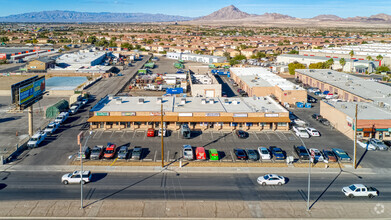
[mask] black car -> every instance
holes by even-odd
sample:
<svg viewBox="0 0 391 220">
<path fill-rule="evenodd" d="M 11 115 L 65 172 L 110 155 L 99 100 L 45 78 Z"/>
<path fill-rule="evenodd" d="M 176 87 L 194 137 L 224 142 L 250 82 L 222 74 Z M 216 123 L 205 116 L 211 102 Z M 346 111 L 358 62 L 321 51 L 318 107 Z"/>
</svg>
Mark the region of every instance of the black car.
<svg viewBox="0 0 391 220">
<path fill-rule="evenodd" d="M 246 138 L 248 136 L 247 132 L 246 132 L 242 130 L 236 130 L 236 135 L 240 138 Z"/>
<path fill-rule="evenodd" d="M 246 151 L 249 161 L 250 160 L 256 161 L 259 160 L 259 156 L 257 151 L 256 150 L 248 149 Z"/>
<path fill-rule="evenodd" d="M 247 159 L 247 156 L 245 150 L 241 149 L 234 149 L 234 152 L 236 156 L 236 158 L 242 160 L 242 159 L 245 160 Z"/>
<path fill-rule="evenodd" d="M 322 118 L 318 120 L 320 123 L 326 126 L 329 126 L 330 124 L 330 123 L 327 119 L 323 118 Z"/>
<path fill-rule="evenodd" d="M 307 150 L 304 146 L 294 146 L 294 150 L 296 154 L 297 154 L 300 159 L 305 160 L 309 160 L 309 154 Z"/>
<path fill-rule="evenodd" d="M 312 117 L 313 119 L 318 120 L 322 119 L 323 117 L 319 114 L 313 114 Z"/>
<path fill-rule="evenodd" d="M 316 103 L 316 99 L 314 97 L 310 96 L 308 96 L 307 99 L 308 102 L 311 103 Z"/>
<path fill-rule="evenodd" d="M 391 141 L 386 140 L 384 141 L 383 141 L 385 145 L 388 145 L 386 146 L 391 147 Z"/>
</svg>

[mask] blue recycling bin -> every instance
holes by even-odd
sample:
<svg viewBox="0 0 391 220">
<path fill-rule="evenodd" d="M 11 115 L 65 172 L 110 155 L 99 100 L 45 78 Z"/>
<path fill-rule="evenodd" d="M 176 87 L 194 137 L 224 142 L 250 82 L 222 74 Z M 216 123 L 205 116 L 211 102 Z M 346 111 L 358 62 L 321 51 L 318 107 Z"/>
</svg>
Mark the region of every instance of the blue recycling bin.
<svg viewBox="0 0 391 220">
<path fill-rule="evenodd" d="M 311 108 L 312 107 L 311 103 L 305 103 L 305 108 Z"/>
<path fill-rule="evenodd" d="M 304 103 L 302 102 L 297 102 L 296 105 L 297 108 L 303 108 L 304 107 Z"/>
</svg>

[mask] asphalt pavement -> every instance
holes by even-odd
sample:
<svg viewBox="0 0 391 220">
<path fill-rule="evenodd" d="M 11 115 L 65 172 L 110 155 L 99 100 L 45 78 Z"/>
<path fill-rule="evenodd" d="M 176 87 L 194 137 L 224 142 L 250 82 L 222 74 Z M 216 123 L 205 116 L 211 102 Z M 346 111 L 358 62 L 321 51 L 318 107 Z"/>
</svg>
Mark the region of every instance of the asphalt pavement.
<svg viewBox="0 0 391 220">
<path fill-rule="evenodd" d="M 257 177 L 265 173 L 253 174 L 214 174 L 178 173 L 174 171 L 164 171 L 152 173 L 93 173 L 92 182 L 84 185 L 84 199 L 94 202 L 105 200 L 169 200 L 192 201 L 196 200 L 215 201 L 274 201 L 305 202 L 307 193 L 307 174 L 278 173 L 288 178 L 287 184 L 282 186 L 259 186 L 256 181 Z M 348 172 L 343 172 L 335 174 L 311 174 L 311 204 L 315 205 L 321 202 L 344 201 L 348 202 L 365 203 L 369 201 L 382 202 L 391 201 L 391 189 L 389 185 L 391 177 L 368 174 L 356 174 Z M 0 201 L 27 200 L 76 200 L 80 198 L 80 185 L 62 185 L 61 176 L 65 173 L 53 172 L 19 172 L 15 171 L 9 172 L 0 172 Z M 352 199 L 345 197 L 341 191 L 342 187 L 355 183 L 363 183 L 376 188 L 380 192 L 380 196 L 372 199 L 366 198 L 356 198 Z"/>
</svg>

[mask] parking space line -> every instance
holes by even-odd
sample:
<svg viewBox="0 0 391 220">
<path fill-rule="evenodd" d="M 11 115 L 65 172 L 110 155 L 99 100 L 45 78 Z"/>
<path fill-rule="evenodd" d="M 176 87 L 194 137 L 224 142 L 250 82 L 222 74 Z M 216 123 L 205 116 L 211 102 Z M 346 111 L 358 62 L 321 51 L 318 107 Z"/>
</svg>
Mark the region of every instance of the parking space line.
<svg viewBox="0 0 391 220">
<path fill-rule="evenodd" d="M 213 131 L 210 132 L 211 138 L 213 141 Z"/>
<path fill-rule="evenodd" d="M 257 132 L 252 132 L 254 136 L 255 136 L 258 141 L 260 140 L 256 133 Z"/>
<path fill-rule="evenodd" d="M 287 138 L 282 132 L 276 131 L 275 134 L 282 140 L 287 140 Z"/>
<path fill-rule="evenodd" d="M 115 132 L 113 130 L 110 136 L 111 139 L 112 136 Z"/>
<path fill-rule="evenodd" d="M 268 136 L 266 132 L 264 132 L 264 133 L 269 141 L 270 140 L 272 139 L 270 138 L 269 135 Z"/>
</svg>

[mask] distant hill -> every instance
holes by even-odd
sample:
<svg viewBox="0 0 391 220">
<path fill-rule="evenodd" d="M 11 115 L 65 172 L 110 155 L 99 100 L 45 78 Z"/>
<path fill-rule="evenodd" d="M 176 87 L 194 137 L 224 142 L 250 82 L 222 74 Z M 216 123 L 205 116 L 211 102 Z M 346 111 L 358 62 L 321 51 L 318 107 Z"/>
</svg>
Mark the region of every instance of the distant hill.
<svg viewBox="0 0 391 220">
<path fill-rule="evenodd" d="M 325 14 L 323 15 L 319 15 L 312 18 L 310 19 L 317 20 L 333 20 L 335 21 L 342 20 L 344 19 L 335 15 L 329 14 Z"/>
<path fill-rule="evenodd" d="M 250 17 L 253 15 L 243 12 L 234 6 L 232 5 L 230 5 L 212 13 L 206 16 L 201 17 L 195 20 L 222 20 L 241 19 Z"/>
<path fill-rule="evenodd" d="M 97 13 L 87 12 L 65 11 L 56 10 L 54 11 L 50 11 L 34 12 L 0 17 L 0 22 L 158 22 L 181 21 L 186 21 L 194 18 L 180 16 L 160 14 L 133 13 L 113 13 L 105 12 Z"/>
</svg>

